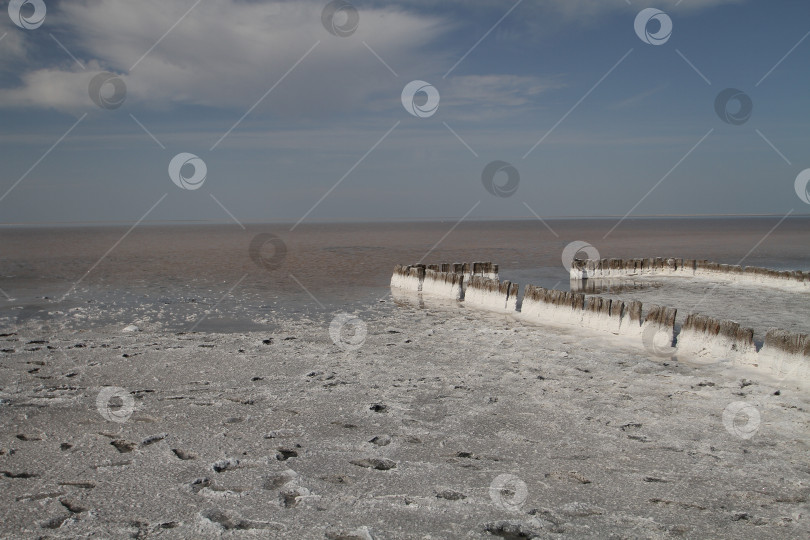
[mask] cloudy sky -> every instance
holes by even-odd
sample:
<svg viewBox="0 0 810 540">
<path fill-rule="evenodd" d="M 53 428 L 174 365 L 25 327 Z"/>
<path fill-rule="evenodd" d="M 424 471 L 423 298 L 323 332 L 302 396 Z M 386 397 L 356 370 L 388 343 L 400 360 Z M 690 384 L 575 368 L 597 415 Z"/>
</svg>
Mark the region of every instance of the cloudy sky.
<svg viewBox="0 0 810 540">
<path fill-rule="evenodd" d="M 31 0 L 2 3 L 0 37 L 0 223 L 192 220 L 298 222 L 399 219 L 506 218 L 694 214 L 801 214 L 810 212 L 793 187 L 798 174 L 810 166 L 810 4 L 805 0 L 656 0 L 442 0 L 357 1 L 328 5 L 327 1 L 193 0 Z M 402 94 L 413 80 L 431 85 L 411 98 Z M 488 187 L 482 175 L 492 161 L 503 161 Z M 180 158 L 174 184 L 168 169 L 177 154 Z"/>
</svg>

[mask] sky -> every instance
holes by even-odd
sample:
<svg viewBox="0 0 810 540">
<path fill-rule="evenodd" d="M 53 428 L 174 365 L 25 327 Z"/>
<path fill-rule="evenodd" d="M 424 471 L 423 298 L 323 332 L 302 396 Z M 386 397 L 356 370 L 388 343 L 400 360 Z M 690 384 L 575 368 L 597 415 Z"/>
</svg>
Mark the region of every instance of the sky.
<svg viewBox="0 0 810 540">
<path fill-rule="evenodd" d="M 805 0 L 471 0 L 327 1 L 191 0 L 18 0 L 0 10 L 0 224 L 184 221 L 308 223 L 312 222 L 441 219 L 529 219 L 540 217 L 756 214 L 810 214 L 796 181 L 810 166 L 810 4 Z"/>
</svg>

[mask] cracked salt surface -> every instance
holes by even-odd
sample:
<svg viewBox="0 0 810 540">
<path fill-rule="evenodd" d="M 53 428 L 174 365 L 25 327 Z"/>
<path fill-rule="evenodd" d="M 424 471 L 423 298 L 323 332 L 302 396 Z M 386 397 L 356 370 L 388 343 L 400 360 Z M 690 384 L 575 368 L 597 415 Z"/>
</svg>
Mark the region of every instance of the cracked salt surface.
<svg viewBox="0 0 810 540">
<path fill-rule="evenodd" d="M 694 366 L 652 356 L 616 337 L 575 329 L 531 325 L 514 317 L 416 297 L 415 304 L 406 301 L 373 303 L 360 313 L 369 330 L 361 348 L 344 352 L 330 339 L 328 315 L 287 317 L 273 312 L 254 319 L 268 330 L 225 334 L 165 332 L 158 317 L 139 325 L 140 332 L 121 332 L 125 325 L 60 330 L 43 345 L 25 346 L 42 337 L 38 321 L 23 323 L 0 339 L 0 346 L 16 352 L 0 354 L 0 535 L 202 537 L 249 535 L 272 538 L 477 538 L 560 535 L 564 537 L 651 536 L 788 538 L 810 536 L 807 506 L 810 489 L 808 392 L 793 381 L 772 381 L 719 365 Z M 111 385 L 126 389 L 134 399 L 134 412 L 125 423 L 108 422 L 95 408 L 100 388 Z M 726 421 L 728 407 L 740 402 L 757 410 L 758 422 L 745 415 Z M 103 305 L 82 308 L 89 321 L 102 316 Z M 511 475 L 518 480 L 502 486 L 501 475 Z"/>
</svg>

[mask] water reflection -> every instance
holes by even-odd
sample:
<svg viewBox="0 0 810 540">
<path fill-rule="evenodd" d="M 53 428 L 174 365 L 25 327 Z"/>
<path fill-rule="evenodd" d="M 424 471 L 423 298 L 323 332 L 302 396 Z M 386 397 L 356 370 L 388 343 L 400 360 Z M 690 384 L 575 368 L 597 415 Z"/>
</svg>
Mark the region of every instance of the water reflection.
<svg viewBox="0 0 810 540">
<path fill-rule="evenodd" d="M 632 280 L 621 278 L 592 278 L 588 279 L 570 279 L 570 291 L 591 294 L 616 294 L 627 291 L 637 291 L 647 289 L 653 289 L 662 287 L 663 283 L 659 281 L 643 280 Z"/>
</svg>

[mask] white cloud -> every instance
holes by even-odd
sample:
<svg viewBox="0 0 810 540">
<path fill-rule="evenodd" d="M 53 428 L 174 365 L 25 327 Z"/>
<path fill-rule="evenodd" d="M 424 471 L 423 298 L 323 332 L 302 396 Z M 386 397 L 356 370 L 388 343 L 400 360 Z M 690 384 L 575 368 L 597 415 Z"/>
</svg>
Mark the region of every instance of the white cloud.
<svg viewBox="0 0 810 540">
<path fill-rule="evenodd" d="M 561 77 L 550 77 L 503 75 L 471 75 L 451 77 L 442 83 L 442 116 L 452 123 L 463 121 L 479 122 L 484 121 L 505 121 L 525 116 L 531 110 L 542 106 L 542 95 L 549 91 L 566 87 Z"/>
<path fill-rule="evenodd" d="M 694 12 L 723 5 L 741 3 L 747 0 L 630 0 L 629 3 L 623 0 L 537 0 L 536 5 L 549 7 L 571 18 L 589 18 L 610 11 L 638 11 L 647 7 L 654 7 L 669 12 Z"/>
<path fill-rule="evenodd" d="M 538 77 L 507 75 L 474 75 L 470 76 L 456 76 L 449 80 L 447 94 L 448 100 L 452 105 L 465 106 L 486 104 L 507 107 L 524 107 L 531 104 L 534 98 L 547 90 L 561 88 L 565 85 L 560 81 L 554 78 L 544 79 Z"/>
<path fill-rule="evenodd" d="M 648 7 L 656 7 L 663 10 L 684 12 L 695 11 L 727 4 L 741 3 L 747 0 L 599 0 L 523 0 L 522 5 L 526 7 L 551 10 L 571 15 L 591 15 L 608 11 L 639 10 Z M 505 11 L 513 6 L 516 0 L 510 3 L 503 0 L 444 0 L 443 5 L 458 5 L 468 10 L 477 9 L 501 9 Z M 398 4 L 420 7 L 436 7 L 436 0 L 398 0 Z M 376 3 L 390 3 L 392 2 L 380 0 Z"/>
<path fill-rule="evenodd" d="M 321 11 L 326 2 L 314 1 L 256 3 L 239 0 L 204 1 L 195 7 L 157 46 L 153 46 L 194 3 L 157 0 L 81 0 L 61 4 L 58 12 L 51 14 L 52 29 L 56 24 L 69 49 L 88 64 L 86 72 L 75 66 L 46 67 L 21 74 L 22 87 L 0 90 L 0 101 L 5 107 L 38 106 L 69 110 L 91 106 L 86 84 L 100 69 L 120 73 L 127 86 L 127 102 L 160 108 L 179 103 L 247 110 L 315 44 L 321 42 L 275 90 L 264 106 L 275 114 L 315 115 L 361 107 L 368 96 L 399 81 L 363 46 L 364 41 L 396 70 L 406 74 L 439 72 L 448 60 L 424 52 L 424 47 L 450 26 L 437 17 L 411 14 L 390 8 L 366 9 L 361 12 L 360 26 L 353 36 L 344 39 L 329 34 L 321 24 Z"/>
<path fill-rule="evenodd" d="M 22 86 L 10 89 L 0 90 L 0 99 L 5 107 L 34 107 L 45 106 L 71 112 L 87 107 L 91 103 L 89 99 L 88 88 L 91 79 L 100 69 L 97 62 L 92 62 L 87 66 L 89 71 L 64 71 L 57 69 L 40 69 L 26 72 L 21 75 Z"/>
<path fill-rule="evenodd" d="M 52 55 L 60 64 L 31 69 L 22 32 L 10 32 L 3 41 L 0 68 L 20 70 L 21 86 L 0 89 L 0 107 L 48 107 L 75 113 L 93 106 L 88 94 L 88 83 L 98 71 L 109 70 L 120 74 L 127 86 L 127 104 L 162 109 L 182 104 L 246 111 L 317 42 L 321 43 L 300 63 L 257 110 L 256 114 L 318 117 L 384 109 L 397 105 L 397 91 L 409 80 L 417 78 L 441 83 L 445 106 L 480 103 L 489 110 L 527 105 L 543 90 L 560 87 L 558 81 L 516 76 L 455 76 L 443 82 L 437 77 L 457 60 L 458 51 L 430 46 L 454 27 L 448 16 L 430 15 L 420 9 L 430 4 L 423 0 L 372 3 L 361 9 L 358 32 L 345 39 L 328 34 L 320 22 L 325 0 L 272 1 L 264 2 L 237 0 L 202 1 L 178 23 L 196 0 L 168 2 L 161 0 L 78 0 L 60 3 L 49 12 L 49 30 L 57 33 L 68 48 L 88 66 L 84 71 L 57 50 Z M 630 6 L 621 0 L 527 0 L 524 5 L 557 12 L 566 18 L 587 20 L 609 11 L 642 9 L 653 1 L 633 0 Z M 687 11 L 745 0 L 657 0 L 654 4 L 664 9 Z M 473 13 L 505 6 L 501 0 L 448 0 L 456 10 Z M 397 78 L 369 51 L 364 42 L 401 76 Z M 56 44 L 44 39 L 42 45 L 56 48 Z"/>
<path fill-rule="evenodd" d="M 11 68 L 25 60 L 26 56 L 24 33 L 18 31 L 9 24 L 4 27 L 0 27 L 0 36 L 4 36 L 0 43 L 0 70 L 6 70 Z M 3 15 L 2 11 L 0 11 L 0 15 Z"/>
</svg>

